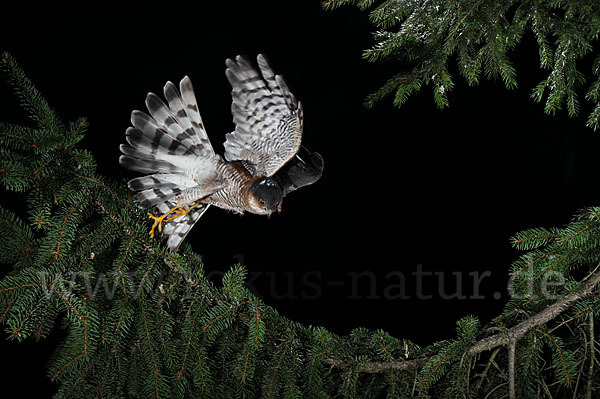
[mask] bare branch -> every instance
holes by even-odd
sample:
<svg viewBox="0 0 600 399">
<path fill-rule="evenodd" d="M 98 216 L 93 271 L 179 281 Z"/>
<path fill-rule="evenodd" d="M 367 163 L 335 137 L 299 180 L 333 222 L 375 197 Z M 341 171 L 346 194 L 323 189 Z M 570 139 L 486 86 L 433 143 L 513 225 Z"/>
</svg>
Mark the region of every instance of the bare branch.
<svg viewBox="0 0 600 399">
<path fill-rule="evenodd" d="M 515 359 L 516 345 L 517 341 L 515 339 L 510 341 L 508 348 L 508 395 L 509 399 L 516 399 L 515 384 Z"/>
<path fill-rule="evenodd" d="M 595 350 L 594 320 L 594 315 L 592 311 L 588 316 L 589 320 L 589 331 L 590 339 L 589 343 L 590 349 L 590 360 L 588 372 L 588 377 L 586 391 L 585 395 L 585 399 L 592 399 L 593 377 L 594 370 Z"/>
</svg>

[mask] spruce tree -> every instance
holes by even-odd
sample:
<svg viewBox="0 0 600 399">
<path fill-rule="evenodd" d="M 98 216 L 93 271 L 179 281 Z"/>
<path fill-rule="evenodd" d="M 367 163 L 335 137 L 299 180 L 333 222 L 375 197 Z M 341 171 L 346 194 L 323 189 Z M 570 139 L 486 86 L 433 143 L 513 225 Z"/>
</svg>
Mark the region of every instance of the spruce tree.
<svg viewBox="0 0 600 399">
<path fill-rule="evenodd" d="M 600 206 L 581 210 L 565 227 L 533 228 L 515 234 L 511 241 L 523 254 L 510 267 L 512 299 L 489 325 L 482 325 L 474 315 L 456 321 L 456 337 L 422 347 L 381 330 L 356 329 L 344 337 L 317 326 L 306 326 L 285 318 L 250 292 L 244 283 L 247 272 L 242 265 L 233 266 L 218 287 L 207 280 L 202 260 L 186 242 L 175 255 L 158 242 L 148 238 L 145 212 L 135 205 L 126 186 L 98 174 L 93 154 L 78 147 L 89 125 L 83 118 L 66 123 L 44 99 L 10 55 L 4 52 L 0 62 L 22 106 L 32 119 L 27 126 L 0 123 L 0 183 L 2 188 L 26 199 L 26 212 L 16 212 L 0 203 L 0 262 L 12 267 L 0 282 L 0 319 L 11 340 L 44 339 L 55 329 L 62 329 L 66 335 L 48 365 L 48 378 L 59 383 L 58 397 L 162 398 L 166 397 L 363 398 L 466 398 L 593 397 L 598 393 L 597 348 L 598 285 L 600 281 Z M 547 109 L 550 113 L 566 104 L 570 114 L 578 111 L 576 87 L 584 82 L 574 63 L 590 51 L 597 27 L 596 6 L 581 2 L 494 2 L 493 7 L 480 1 L 434 2 L 384 1 L 370 14 L 381 30 L 375 36 L 380 42 L 366 54 L 370 57 L 402 56 L 417 66 L 389 81 L 369 102 L 394 91 L 398 106 L 424 84 L 432 84 L 437 105 L 447 106 L 452 82 L 448 68 L 449 57 L 456 57 L 465 68 L 458 67 L 469 83 L 477 83 L 480 75 L 501 77 L 508 88 L 514 87 L 514 73 L 507 54 L 517 44 L 525 28 L 535 26 L 550 74 L 540 91 L 548 90 Z M 588 122 L 595 129 L 599 112 L 597 104 Z M 591 85 L 587 97 L 597 103 L 599 99 Z M 366 8 L 373 1 L 355 2 Z M 329 7 L 349 1 L 331 1 Z"/>
</svg>

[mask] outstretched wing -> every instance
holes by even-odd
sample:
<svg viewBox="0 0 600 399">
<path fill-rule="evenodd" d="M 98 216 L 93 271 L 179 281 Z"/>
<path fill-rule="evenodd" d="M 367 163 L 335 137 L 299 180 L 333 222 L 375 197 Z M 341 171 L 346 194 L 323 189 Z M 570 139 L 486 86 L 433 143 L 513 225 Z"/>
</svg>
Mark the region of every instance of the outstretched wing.
<svg viewBox="0 0 600 399">
<path fill-rule="evenodd" d="M 315 183 L 322 176 L 323 168 L 323 159 L 319 153 L 308 151 L 305 147 L 301 147 L 300 151 L 288 162 L 282 168 L 277 171 L 273 177 L 282 187 L 284 192 L 284 196 L 301 187 Z"/>
<path fill-rule="evenodd" d="M 234 60 L 226 59 L 226 75 L 232 87 L 232 111 L 235 131 L 226 135 L 225 150 L 225 158 L 229 161 L 245 161 L 254 176 L 271 176 L 296 154 L 300 147 L 302 134 L 303 122 L 302 106 L 289 90 L 282 77 L 274 74 L 263 55 L 258 55 L 257 60 L 260 71 L 255 70 L 250 63 L 241 56 L 237 56 Z"/>
<path fill-rule="evenodd" d="M 208 138 L 201 119 L 190 79 L 186 75 L 180 83 L 179 92 L 173 83 L 169 82 L 164 86 L 164 93 L 167 103 L 151 92 L 147 95 L 146 104 L 149 114 L 139 111 L 133 111 L 131 117 L 132 126 L 126 132 L 127 143 L 120 146 L 121 152 L 120 163 L 126 168 L 147 174 L 129 181 L 129 188 L 138 192 L 134 198 L 142 207 L 154 207 L 164 214 L 176 204 L 176 197 L 186 190 L 211 193 L 218 188 L 215 184 L 218 178 L 215 166 L 216 156 Z M 185 215 L 167 223 L 163 230 L 163 237 L 167 238 L 168 247 L 174 252 L 195 223 L 209 206 L 198 206 Z"/>
</svg>

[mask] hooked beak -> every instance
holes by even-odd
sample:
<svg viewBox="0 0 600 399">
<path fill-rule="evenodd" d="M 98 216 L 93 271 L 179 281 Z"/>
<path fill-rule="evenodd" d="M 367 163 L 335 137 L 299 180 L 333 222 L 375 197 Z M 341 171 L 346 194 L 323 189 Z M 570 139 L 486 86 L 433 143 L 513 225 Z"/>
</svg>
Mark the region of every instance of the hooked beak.
<svg viewBox="0 0 600 399">
<path fill-rule="evenodd" d="M 281 213 L 282 209 L 282 202 L 279 202 L 277 205 L 276 209 L 272 210 L 274 209 L 266 208 L 266 210 L 265 210 L 268 217 L 270 218 L 270 217 L 274 212 Z"/>
</svg>

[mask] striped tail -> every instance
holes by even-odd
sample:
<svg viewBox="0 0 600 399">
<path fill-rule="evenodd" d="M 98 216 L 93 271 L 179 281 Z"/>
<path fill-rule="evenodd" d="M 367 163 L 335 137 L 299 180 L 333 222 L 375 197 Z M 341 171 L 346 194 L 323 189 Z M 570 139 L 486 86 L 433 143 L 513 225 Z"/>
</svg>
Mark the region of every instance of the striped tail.
<svg viewBox="0 0 600 399">
<path fill-rule="evenodd" d="M 132 112 L 131 121 L 133 127 L 129 127 L 126 131 L 127 144 L 121 144 L 120 149 L 123 154 L 119 160 L 122 165 L 129 169 L 147 174 L 129 181 L 129 188 L 138 192 L 134 198 L 142 207 L 156 207 L 160 213 L 165 213 L 177 203 L 176 197 L 185 190 L 199 185 L 199 181 L 213 181 L 218 177 L 214 162 L 215 154 L 207 135 L 200 115 L 190 79 L 186 76 L 180 81 L 179 92 L 173 83 L 167 82 L 163 89 L 167 104 L 156 95 L 150 92 L 145 99 L 149 114 L 137 110 Z M 196 206 L 187 214 L 165 224 L 162 233 L 170 250 L 176 251 L 183 240 L 193 226 L 206 210 L 208 205 Z"/>
</svg>

